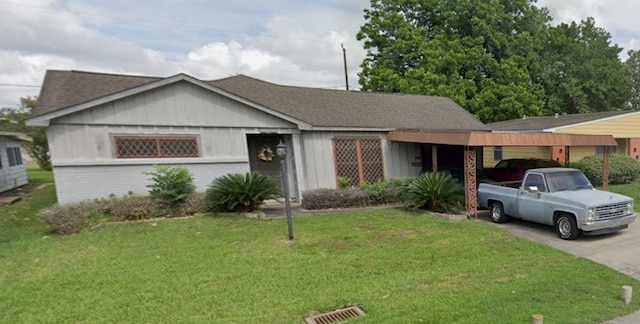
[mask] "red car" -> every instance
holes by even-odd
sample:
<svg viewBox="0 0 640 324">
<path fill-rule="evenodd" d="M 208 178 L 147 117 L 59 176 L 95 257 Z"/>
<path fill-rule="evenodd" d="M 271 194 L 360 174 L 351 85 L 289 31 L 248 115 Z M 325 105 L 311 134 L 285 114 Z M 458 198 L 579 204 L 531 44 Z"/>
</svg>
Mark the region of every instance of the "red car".
<svg viewBox="0 0 640 324">
<path fill-rule="evenodd" d="M 492 168 L 488 169 L 485 169 L 484 173 L 487 178 L 493 181 L 499 182 L 518 181 L 522 181 L 525 171 L 530 169 L 537 168 L 562 167 L 562 166 L 559 162 L 552 160 L 515 158 L 513 159 L 508 159 L 502 160 Z"/>
</svg>

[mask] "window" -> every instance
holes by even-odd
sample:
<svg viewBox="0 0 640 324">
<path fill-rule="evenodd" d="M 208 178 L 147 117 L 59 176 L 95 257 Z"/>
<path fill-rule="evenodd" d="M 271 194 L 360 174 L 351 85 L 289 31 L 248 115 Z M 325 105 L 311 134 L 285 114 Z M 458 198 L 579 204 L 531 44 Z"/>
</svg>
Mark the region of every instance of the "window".
<svg viewBox="0 0 640 324">
<path fill-rule="evenodd" d="M 20 148 L 18 147 L 10 147 L 6 149 L 8 160 L 8 166 L 10 167 L 20 165 L 24 164 L 23 163 Z"/>
<path fill-rule="evenodd" d="M 493 153 L 493 157 L 494 161 L 502 160 L 503 158 L 503 147 L 501 146 L 495 146 L 494 149 Z"/>
<path fill-rule="evenodd" d="M 194 136 L 114 136 L 115 145 L 117 158 L 165 158 L 188 157 L 200 157 L 197 138 Z"/>
<path fill-rule="evenodd" d="M 357 185 L 364 182 L 376 182 L 384 179 L 384 169 L 381 142 L 380 138 L 374 138 L 368 139 L 360 138 L 358 139 L 334 139 L 333 142 L 336 173 L 337 176 L 345 177 L 350 179 L 350 185 Z"/>
<path fill-rule="evenodd" d="M 533 186 L 537 187 L 540 192 L 546 192 L 546 187 L 544 183 L 544 179 L 542 175 L 540 174 L 530 173 L 525 181 L 524 188 L 528 188 Z"/>
</svg>

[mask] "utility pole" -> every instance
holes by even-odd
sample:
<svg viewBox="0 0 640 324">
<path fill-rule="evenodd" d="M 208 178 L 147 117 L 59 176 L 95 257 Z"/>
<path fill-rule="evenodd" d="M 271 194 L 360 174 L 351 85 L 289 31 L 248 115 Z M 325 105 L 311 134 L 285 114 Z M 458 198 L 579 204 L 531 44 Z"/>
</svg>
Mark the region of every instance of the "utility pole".
<svg viewBox="0 0 640 324">
<path fill-rule="evenodd" d="M 344 71 L 345 77 L 346 90 L 349 91 L 348 71 L 347 66 L 346 54 L 346 50 L 342 43 L 341 44 L 341 45 L 343 53 Z"/>
</svg>

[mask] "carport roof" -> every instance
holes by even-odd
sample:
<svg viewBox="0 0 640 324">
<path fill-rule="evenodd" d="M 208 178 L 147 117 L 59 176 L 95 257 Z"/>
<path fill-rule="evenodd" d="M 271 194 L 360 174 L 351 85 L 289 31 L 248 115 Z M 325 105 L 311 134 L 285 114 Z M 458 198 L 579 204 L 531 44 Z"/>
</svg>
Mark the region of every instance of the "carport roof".
<svg viewBox="0 0 640 324">
<path fill-rule="evenodd" d="M 449 131 L 445 132 L 418 130 L 395 130 L 388 133 L 388 139 L 392 141 L 405 142 L 439 144 L 469 146 L 618 146 L 613 136 L 609 135 L 584 135 L 549 133 L 525 133 L 503 132 L 461 131 Z"/>
</svg>

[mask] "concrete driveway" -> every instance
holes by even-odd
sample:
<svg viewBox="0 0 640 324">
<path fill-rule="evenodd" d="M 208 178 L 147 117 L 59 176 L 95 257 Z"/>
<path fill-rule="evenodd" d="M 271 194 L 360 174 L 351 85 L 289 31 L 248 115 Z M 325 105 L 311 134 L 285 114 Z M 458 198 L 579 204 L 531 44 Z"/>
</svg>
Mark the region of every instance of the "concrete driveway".
<svg viewBox="0 0 640 324">
<path fill-rule="evenodd" d="M 563 240 L 558 237 L 554 227 L 541 225 L 534 223 L 518 220 L 513 220 L 503 224 L 494 224 L 517 235 L 555 248 L 577 256 L 583 257 L 602 264 L 640 280 L 640 221 L 637 220 L 626 229 L 613 234 L 590 236 L 583 235 L 577 239 L 572 241 Z M 491 222 L 487 214 L 479 215 L 483 220 Z"/>
<path fill-rule="evenodd" d="M 572 241 L 563 240 L 558 237 L 554 227 L 518 220 L 513 220 L 507 223 L 495 225 L 505 229 L 514 234 L 555 248 L 577 256 L 589 259 L 640 280 L 640 220 L 637 219 L 634 223 L 630 224 L 629 228 L 613 234 L 594 236 L 587 236 L 583 235 L 577 239 Z M 635 324 L 640 323 L 640 311 L 605 323 L 609 324 Z M 482 211 L 478 217 L 484 221 L 491 222 L 487 212 Z M 634 287 L 633 298 L 638 298 L 640 287 Z"/>
</svg>

